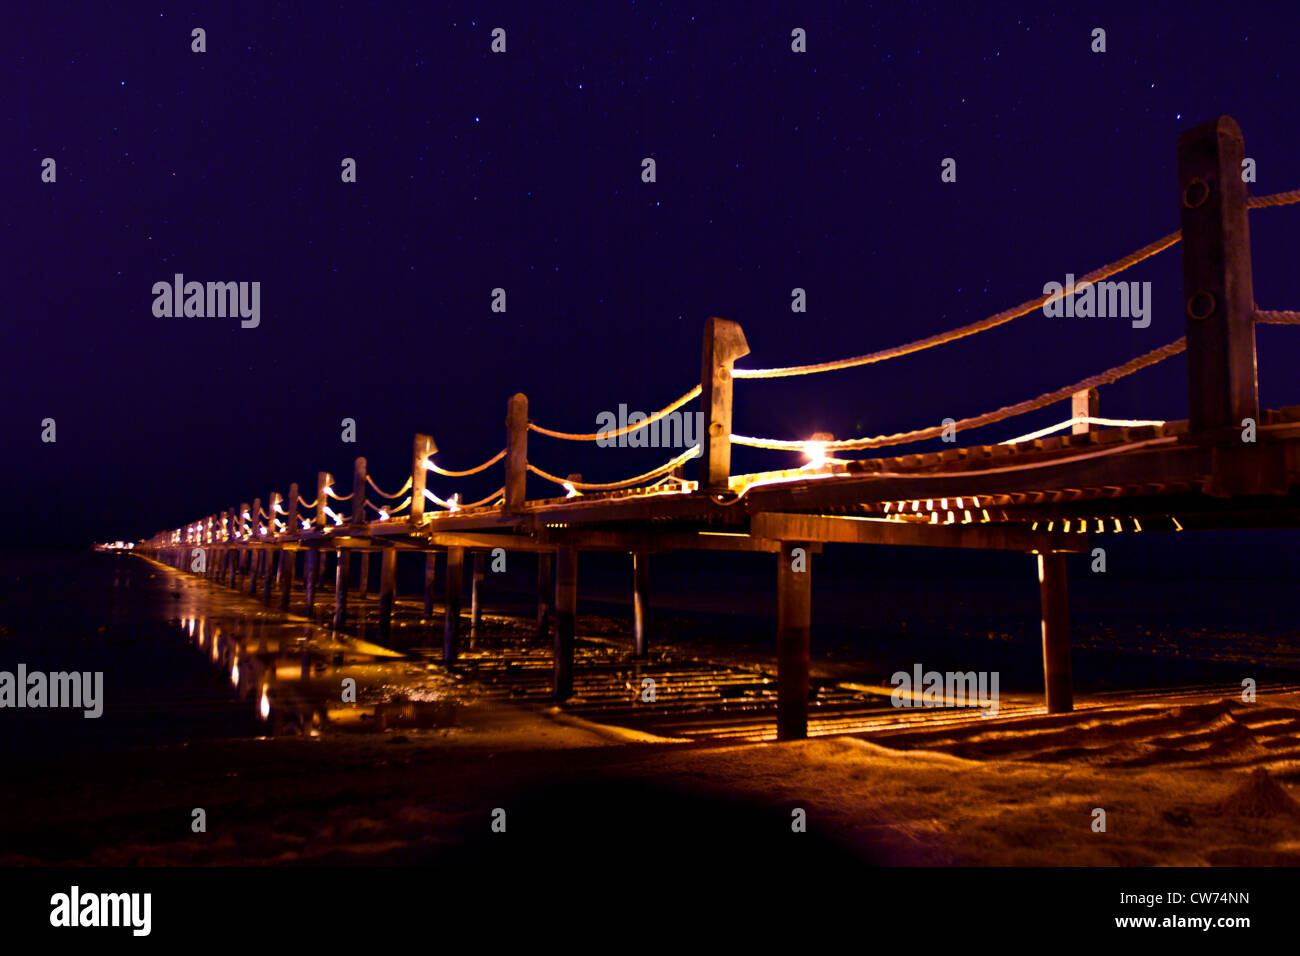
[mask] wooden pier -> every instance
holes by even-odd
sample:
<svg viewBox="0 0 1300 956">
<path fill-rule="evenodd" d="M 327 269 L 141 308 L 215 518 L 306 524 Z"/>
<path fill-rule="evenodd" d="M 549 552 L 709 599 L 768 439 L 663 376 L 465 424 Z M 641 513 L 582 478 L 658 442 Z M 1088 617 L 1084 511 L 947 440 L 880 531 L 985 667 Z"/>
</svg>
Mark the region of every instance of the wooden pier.
<svg viewBox="0 0 1300 956">
<path fill-rule="evenodd" d="M 731 475 L 733 443 L 796 452 L 806 441 L 739 437 L 731 429 L 735 381 L 812 374 L 871 363 L 944 343 L 1037 311 L 1047 297 L 948 334 L 880 353 L 808 367 L 760 370 L 735 367 L 750 351 L 736 322 L 711 317 L 705 324 L 699 386 L 628 431 L 647 426 L 698 398 L 705 417 L 695 480 L 683 477 L 691 449 L 647 475 L 606 485 L 547 474 L 529 462 L 529 435 L 588 442 L 598 437 L 557 432 L 531 422 L 526 395 L 516 394 L 507 402 L 505 446 L 499 455 L 466 472 L 443 469 L 433 436 L 415 435 L 406 482 L 394 495 L 382 491 L 358 457 L 346 496 L 336 493 L 332 474 L 318 473 L 313 500 L 302 497 L 298 484 L 220 511 L 133 545 L 136 550 L 287 609 L 301 575 L 303 613 L 341 629 L 348 622 L 351 563 L 361 561 L 364 596 L 372 557 L 379 561 L 379 642 L 390 642 L 398 559 L 423 562 L 425 611 L 434 608 L 435 561 L 444 561 L 442 660 L 450 668 L 461 658 L 464 566 L 470 558 L 470 635 L 481 618 L 484 557 L 496 549 L 539 554 L 537 635 L 552 646 L 551 696 L 562 702 L 573 695 L 576 610 L 583 556 L 598 551 L 627 553 L 634 608 L 634 655 L 644 656 L 654 636 L 647 632 L 648 556 L 682 550 L 770 552 L 777 594 L 778 733 L 783 740 L 806 736 L 809 718 L 812 574 L 823 544 L 842 543 L 1022 551 L 1040 583 L 1045 700 L 1049 713 L 1072 710 L 1066 554 L 1089 552 L 1105 535 L 1238 527 L 1289 527 L 1300 523 L 1300 406 L 1259 410 L 1254 329 L 1256 322 L 1296 324 L 1300 314 L 1256 311 L 1251 284 L 1249 209 L 1300 202 L 1300 191 L 1254 199 L 1239 176 L 1245 147 L 1235 121 L 1226 116 L 1183 133 L 1177 147 L 1182 230 L 1084 279 L 1096 282 L 1182 240 L 1186 338 L 1053 393 L 956 425 L 959 432 L 1062 401 L 1072 412 L 1056 434 L 920 454 L 843 459 L 833 455 L 940 437 L 942 425 L 896 436 L 818 442 L 801 468 Z M 1186 350 L 1189 418 L 1182 421 L 1111 425 L 1099 417 L 1099 387 Z M 499 465 L 504 473 L 500 491 L 472 505 L 438 498 L 428 489 L 428 473 L 458 479 Z M 317 607 L 318 589 L 331 554 L 335 578 L 333 608 Z M 528 498 L 528 473 L 563 490 L 554 497 Z"/>
</svg>

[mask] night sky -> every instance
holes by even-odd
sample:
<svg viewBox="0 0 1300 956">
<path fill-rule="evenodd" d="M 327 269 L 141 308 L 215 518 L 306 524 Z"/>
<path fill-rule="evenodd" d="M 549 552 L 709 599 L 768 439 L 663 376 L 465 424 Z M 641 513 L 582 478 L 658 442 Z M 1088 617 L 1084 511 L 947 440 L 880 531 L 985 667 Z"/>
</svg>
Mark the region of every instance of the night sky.
<svg viewBox="0 0 1300 956">
<path fill-rule="evenodd" d="M 742 323 L 755 367 L 819 361 L 871 351 L 958 326 L 1041 294 L 1044 283 L 1082 274 L 1179 227 L 1175 146 L 1178 133 L 1226 112 L 1242 125 L 1259 195 L 1300 187 L 1300 9 L 1293 4 L 1097 4 L 1048 10 L 1002 4 L 954 13 L 950 4 L 593 4 L 585 9 L 549 4 L 131 4 L 6 4 L 0 15 L 3 295 L 0 384 L 5 536 L 75 544 L 142 537 L 299 482 L 310 499 L 318 469 L 332 470 L 345 494 L 356 454 L 388 491 L 403 483 L 415 431 L 433 434 L 445 467 L 468 468 L 503 447 L 506 399 L 523 390 L 538 424 L 591 433 L 601 410 L 657 410 L 699 381 L 701 325 L 712 314 Z M 777 382 L 738 382 L 735 431 L 774 438 L 875 435 L 977 414 L 1063 386 L 1183 335 L 1181 253 L 1178 247 L 1117 278 L 1152 281 L 1155 317 L 1146 330 L 1121 319 L 1050 319 L 1036 312 L 989 333 L 881 365 Z M 1300 212 L 1284 208 L 1252 213 L 1255 295 L 1261 308 L 1300 309 L 1296 253 Z M 188 280 L 261 282 L 261 325 L 245 330 L 237 318 L 154 317 L 152 286 L 178 273 Z M 647 470 L 674 452 L 578 446 L 530 435 L 530 459 L 548 471 L 608 482 Z M 1185 418 L 1184 356 L 1102 390 L 1103 416 Z M 1299 402 L 1300 329 L 1259 329 L 1261 401 L 1268 408 Z M 962 444 L 999 441 L 1070 416 L 1067 405 L 967 434 Z M 475 500 L 500 485 L 500 469 L 474 479 L 432 482 L 435 492 Z M 738 450 L 735 471 L 795 465 L 793 454 Z M 807 289 L 807 314 L 791 313 L 792 288 Z M 957 182 L 940 182 L 943 158 L 957 159 Z M 357 183 L 340 182 L 344 157 L 357 160 Z M 341 442 L 341 419 L 356 419 L 357 443 Z M 1107 53 L 1090 52 L 1093 28 L 1106 29 Z M 807 53 L 791 52 L 793 28 L 807 30 Z M 642 183 L 642 158 L 656 159 L 657 182 Z M 490 52 L 494 27 L 506 30 L 507 52 Z M 41 182 L 43 158 L 57 161 L 57 182 Z M 193 28 L 206 30 L 206 53 L 191 52 Z M 41 442 L 44 418 L 56 419 L 57 442 Z M 507 292 L 506 313 L 490 310 L 495 287 Z M 552 487 L 530 478 L 530 497 L 550 496 Z"/>
</svg>

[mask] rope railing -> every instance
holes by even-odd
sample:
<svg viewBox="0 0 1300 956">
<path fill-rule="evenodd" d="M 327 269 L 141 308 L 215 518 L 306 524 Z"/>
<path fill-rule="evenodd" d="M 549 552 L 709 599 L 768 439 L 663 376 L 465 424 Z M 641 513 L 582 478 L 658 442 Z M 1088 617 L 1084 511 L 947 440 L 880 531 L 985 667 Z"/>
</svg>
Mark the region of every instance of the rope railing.
<svg viewBox="0 0 1300 956">
<path fill-rule="evenodd" d="M 1289 325 L 1300 324 L 1300 311 L 1264 310 L 1256 310 L 1255 319 L 1257 323 L 1268 324 L 1282 324 Z"/>
<path fill-rule="evenodd" d="M 1064 288 L 1058 292 L 1042 295 L 1009 309 L 964 326 L 898 346 L 859 356 L 815 364 L 767 369 L 733 369 L 733 377 L 737 379 L 766 379 L 811 374 L 876 363 L 944 344 L 997 327 L 1036 310 L 1049 303 L 1066 297 L 1067 293 Z M 1180 242 L 1182 237 L 1180 230 L 1162 237 L 1124 257 L 1085 275 L 1074 284 L 1076 289 L 1086 284 L 1094 284 L 1149 258 Z M 1265 196 L 1247 198 L 1248 209 L 1300 203 L 1300 189 Z"/>
<path fill-rule="evenodd" d="M 617 482 L 605 483 L 593 483 L 564 479 L 544 471 L 530 462 L 527 469 L 542 478 L 565 488 L 587 491 L 617 490 L 631 487 L 666 474 L 689 459 L 698 455 L 699 445 L 694 445 L 678 456 L 657 468 L 636 477 Z"/>
<path fill-rule="evenodd" d="M 872 353 L 820 363 L 763 369 L 735 368 L 728 363 L 731 379 L 759 379 L 791 377 L 872 364 L 942 345 L 1000 326 L 1068 296 L 1081 287 L 1096 284 L 1166 250 L 1182 240 L 1181 229 L 1160 238 L 1079 278 L 1070 292 L 1063 288 L 963 326 Z M 892 434 L 844 440 L 813 441 L 820 453 L 867 449 L 918 442 L 937 437 L 952 429 L 963 430 L 986 426 L 1051 405 L 1077 393 L 1118 380 L 1187 349 L 1185 337 L 1076 383 L 987 413 L 946 424 Z M 652 492 L 674 481 L 684 491 L 697 484 L 667 474 L 701 452 L 698 444 L 655 469 L 622 481 L 599 483 L 566 480 L 520 459 L 529 472 L 568 490 L 570 496 L 581 491 L 612 491 L 644 485 Z M 543 427 L 527 419 L 527 399 L 521 395 L 523 410 L 517 424 L 509 424 L 512 444 L 527 430 L 561 440 L 588 442 L 622 437 L 654 424 L 703 394 L 698 384 L 668 405 L 634 423 L 592 433 L 572 433 Z M 240 541 L 288 528 L 274 516 L 288 514 L 277 499 L 268 512 L 258 506 L 256 518 L 245 511 L 241 517 L 253 527 L 223 527 L 207 533 L 210 539 Z M 1118 427 L 1158 425 L 1162 422 L 1079 416 L 1009 441 L 1029 441 L 1078 424 Z M 757 438 L 732 433 L 729 440 L 734 444 L 783 451 L 804 451 L 810 441 Z M 479 474 L 507 457 L 508 447 L 476 467 L 463 470 L 444 469 L 426 457 L 422 462 L 426 469 L 444 477 L 459 478 Z M 423 497 L 449 511 L 477 507 L 506 498 L 506 485 L 477 502 L 462 505 L 458 493 L 447 502 L 425 487 Z M 1247 198 L 1247 209 L 1285 206 L 1300 203 L 1300 189 Z M 1300 325 L 1300 310 L 1254 310 L 1257 324 Z M 355 499 L 357 488 L 344 497 L 326 485 L 316 500 L 308 501 L 298 494 L 297 501 L 304 509 L 315 509 L 329 499 L 343 503 Z M 412 505 L 411 494 L 395 507 L 379 506 L 363 498 L 361 502 L 385 518 Z M 376 493 L 390 501 L 415 488 L 413 474 L 394 495 L 383 491 L 367 473 L 366 480 Z M 344 519 L 326 505 L 322 511 L 340 525 Z M 314 521 L 299 515 L 304 532 L 310 530 Z M 187 536 L 204 533 L 201 524 L 187 530 Z M 509 478 L 513 458 L 505 468 Z"/>
<path fill-rule="evenodd" d="M 662 409 L 651 414 L 642 421 L 626 425 L 620 428 L 593 433 L 571 433 L 548 429 L 529 421 L 528 429 L 556 439 L 574 441 L 595 441 L 603 439 L 614 439 L 646 427 L 670 414 L 699 396 L 703 390 L 699 384 Z"/>
<path fill-rule="evenodd" d="M 818 442 L 826 450 L 860 450 L 921 441 L 940 436 L 948 429 L 963 430 L 976 428 L 991 424 L 1051 405 L 1080 391 L 1113 382 L 1185 350 L 1186 342 L 1184 337 L 1174 342 L 1146 353 L 1120 365 L 1071 385 L 1010 406 L 945 425 L 876 437 Z M 796 451 L 805 449 L 808 442 L 754 438 L 732 434 L 731 443 L 766 449 Z"/>
<path fill-rule="evenodd" d="M 491 458 L 477 466 L 466 470 L 460 471 L 441 468 L 429 458 L 424 459 L 424 464 L 427 469 L 445 477 L 465 477 L 480 473 L 498 462 L 506 455 L 508 449 L 503 449 Z M 408 480 L 408 486 L 404 486 L 403 490 L 410 485 Z"/>
<path fill-rule="evenodd" d="M 487 504 L 500 497 L 503 498 L 505 493 L 505 485 L 501 488 L 484 498 L 474 502 L 459 505 L 459 509 L 467 509 L 479 507 Z"/>
<path fill-rule="evenodd" d="M 409 475 L 405 482 L 396 494 L 390 494 L 385 492 L 376 484 L 371 476 L 367 472 L 366 480 L 373 490 L 384 498 L 390 499 L 394 499 L 399 497 L 406 493 L 412 486 L 412 479 Z"/>
</svg>

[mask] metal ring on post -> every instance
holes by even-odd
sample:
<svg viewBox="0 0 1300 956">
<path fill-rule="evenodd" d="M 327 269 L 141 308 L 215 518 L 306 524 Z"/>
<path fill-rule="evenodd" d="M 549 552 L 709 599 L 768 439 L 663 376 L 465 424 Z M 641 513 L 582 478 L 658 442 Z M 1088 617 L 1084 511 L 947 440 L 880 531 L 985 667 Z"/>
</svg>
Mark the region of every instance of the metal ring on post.
<svg viewBox="0 0 1300 956">
<path fill-rule="evenodd" d="M 1198 208 L 1208 200 L 1210 193 L 1210 187 L 1203 178 L 1195 177 L 1189 181 L 1184 189 L 1182 200 L 1184 207 L 1191 209 Z"/>
<path fill-rule="evenodd" d="M 1207 291 L 1199 290 L 1188 299 L 1186 306 L 1186 312 L 1189 317 L 1199 321 L 1207 318 L 1214 313 L 1217 303 L 1215 296 Z M 1202 309 L 1197 308 L 1197 303 L 1206 303 L 1206 307 Z"/>
</svg>

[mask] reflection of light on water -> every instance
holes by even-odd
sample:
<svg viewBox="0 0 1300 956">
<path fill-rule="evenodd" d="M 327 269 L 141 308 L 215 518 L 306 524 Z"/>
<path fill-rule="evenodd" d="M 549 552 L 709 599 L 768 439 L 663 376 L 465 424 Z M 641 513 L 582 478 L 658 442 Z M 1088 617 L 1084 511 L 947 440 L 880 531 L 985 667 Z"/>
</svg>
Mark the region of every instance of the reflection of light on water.
<svg viewBox="0 0 1300 956">
<path fill-rule="evenodd" d="M 194 618 L 190 618 L 188 621 L 189 636 L 194 638 L 195 634 L 196 622 Z"/>
<path fill-rule="evenodd" d="M 271 708 L 268 693 L 268 689 L 264 684 L 262 691 L 259 707 L 259 712 L 263 720 L 269 718 Z"/>
<path fill-rule="evenodd" d="M 231 681 L 233 685 L 238 686 L 239 680 L 239 668 L 237 660 L 232 663 L 231 674 Z"/>
</svg>

